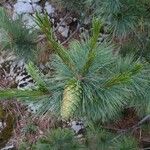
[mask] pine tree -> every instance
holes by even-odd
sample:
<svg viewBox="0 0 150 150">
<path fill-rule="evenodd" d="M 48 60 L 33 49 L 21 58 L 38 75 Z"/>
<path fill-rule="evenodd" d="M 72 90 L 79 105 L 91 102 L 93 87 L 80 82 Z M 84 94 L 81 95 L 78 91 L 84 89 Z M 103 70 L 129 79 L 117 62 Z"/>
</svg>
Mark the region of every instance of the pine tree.
<svg viewBox="0 0 150 150">
<path fill-rule="evenodd" d="M 139 60 L 134 61 L 133 57 L 128 57 L 122 58 L 119 56 L 114 56 L 112 52 L 113 47 L 105 43 L 99 45 L 97 42 L 101 25 L 100 21 L 97 19 L 93 19 L 92 32 L 92 37 L 88 40 L 84 42 L 75 41 L 71 43 L 68 50 L 64 48 L 61 44 L 57 43 L 53 35 L 53 31 L 50 27 L 48 16 L 41 16 L 37 14 L 37 23 L 41 29 L 46 35 L 49 43 L 54 48 L 55 53 L 51 62 L 50 61 L 51 66 L 54 71 L 49 77 L 45 77 L 38 74 L 37 69 L 34 69 L 33 65 L 29 65 L 30 70 L 32 70 L 31 76 L 37 81 L 39 88 L 35 91 L 26 93 L 26 91 L 22 92 L 17 92 L 15 89 L 15 92 L 7 90 L 4 96 L 4 91 L 0 91 L 0 96 L 7 97 L 12 97 L 13 95 L 17 97 L 23 97 L 36 96 L 36 91 L 39 96 L 43 95 L 41 102 L 43 106 L 40 108 L 40 112 L 45 113 L 49 111 L 54 112 L 54 111 L 59 113 L 63 119 L 68 119 L 75 116 L 80 117 L 86 117 L 87 119 L 94 120 L 100 119 L 103 122 L 108 120 L 113 119 L 117 116 L 119 111 L 124 107 L 132 103 L 137 102 L 133 100 L 136 95 L 140 98 L 138 102 L 143 101 L 147 104 L 148 102 L 143 99 L 148 94 L 148 90 L 144 90 L 149 88 L 149 78 L 147 74 L 150 70 L 143 65 Z M 42 90 L 42 93 L 40 87 L 46 87 L 46 90 Z M 42 77 L 40 80 L 40 76 Z"/>
<path fill-rule="evenodd" d="M 33 149 L 38 150 L 44 149 L 45 150 L 51 150 L 49 149 L 56 150 L 65 150 L 69 149 L 74 150 L 78 150 L 83 147 L 82 144 L 80 144 L 74 136 L 74 133 L 68 129 L 63 129 L 57 128 L 59 129 L 55 129 L 50 132 L 49 132 L 47 136 L 40 139 L 39 139 L 33 148 Z"/>
<path fill-rule="evenodd" d="M 37 37 L 37 34 L 35 30 L 28 29 L 24 23 L 23 22 L 21 16 L 19 16 L 19 18 L 15 20 L 14 20 L 9 16 L 7 14 L 3 8 L 0 8 L 0 19 L 1 17 L 0 26 L 1 30 L 2 38 L 0 42 L 3 47 L 3 49 L 8 50 L 15 53 L 16 57 L 17 55 L 19 59 L 23 58 L 24 59 L 27 61 L 27 60 L 31 60 L 35 59 L 35 55 L 38 51 L 37 50 L 37 43 L 35 42 Z"/>
</svg>

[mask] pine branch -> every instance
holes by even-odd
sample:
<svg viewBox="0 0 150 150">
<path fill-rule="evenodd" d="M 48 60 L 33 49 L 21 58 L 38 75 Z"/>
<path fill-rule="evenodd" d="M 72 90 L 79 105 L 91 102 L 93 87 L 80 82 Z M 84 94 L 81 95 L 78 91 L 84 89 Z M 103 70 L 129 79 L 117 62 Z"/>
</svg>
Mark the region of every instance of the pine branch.
<svg viewBox="0 0 150 150">
<path fill-rule="evenodd" d="M 97 43 L 100 31 L 101 26 L 101 22 L 97 19 L 94 18 L 92 24 L 92 36 L 89 42 L 90 42 L 89 45 L 89 52 L 87 60 L 85 64 L 81 70 L 82 77 L 83 75 L 84 77 L 86 73 L 87 74 L 89 70 L 89 69 L 93 62 L 96 54 L 95 53 L 95 48 L 96 48 L 98 43 Z"/>
<path fill-rule="evenodd" d="M 24 90 L 10 89 L 3 89 L 5 90 L 0 90 L 0 99 L 4 99 L 19 98 L 39 98 L 37 97 L 42 96 L 46 94 L 42 92 L 37 90 Z"/>
<path fill-rule="evenodd" d="M 48 92 L 47 86 L 45 82 L 42 78 L 44 75 L 42 75 L 42 74 L 39 70 L 33 63 L 34 62 L 29 62 L 26 66 L 27 72 L 30 74 L 34 81 L 36 81 L 36 83 L 38 86 L 39 90 L 44 92 Z"/>
<path fill-rule="evenodd" d="M 143 66 L 140 64 L 135 64 L 135 66 L 133 66 L 133 68 L 124 72 L 117 74 L 113 77 L 110 79 L 108 79 L 104 85 L 104 87 L 108 87 L 106 88 L 113 86 L 121 84 L 129 83 L 132 79 L 132 77 L 133 77 L 141 71 Z"/>
<path fill-rule="evenodd" d="M 51 23 L 50 23 L 48 15 L 46 13 L 44 17 L 40 15 L 37 12 L 35 19 L 35 20 L 37 24 L 46 36 L 50 45 L 51 46 L 52 46 L 54 51 L 56 52 L 54 53 L 57 53 L 64 63 L 74 72 L 75 72 L 75 67 L 73 63 L 73 62 L 69 56 L 67 52 L 67 50 L 65 50 L 63 46 L 57 42 L 53 34 L 53 29 L 52 31 Z"/>
<path fill-rule="evenodd" d="M 95 51 L 94 50 L 97 46 L 98 42 L 97 42 L 99 37 L 101 26 L 102 28 L 102 24 L 101 21 L 97 18 L 93 18 L 92 25 L 92 37 L 90 39 L 90 48 L 89 52 Z"/>
</svg>

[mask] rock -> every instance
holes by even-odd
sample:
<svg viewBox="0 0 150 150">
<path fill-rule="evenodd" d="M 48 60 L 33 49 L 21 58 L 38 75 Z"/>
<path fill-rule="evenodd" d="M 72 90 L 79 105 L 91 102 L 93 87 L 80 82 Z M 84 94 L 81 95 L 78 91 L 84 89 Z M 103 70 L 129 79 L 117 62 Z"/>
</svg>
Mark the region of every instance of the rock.
<svg viewBox="0 0 150 150">
<path fill-rule="evenodd" d="M 29 105 L 27 106 L 28 110 L 28 112 L 30 112 L 34 114 L 38 111 L 42 104 L 34 103 L 30 103 L 26 105 Z"/>
<path fill-rule="evenodd" d="M 64 31 L 64 27 L 61 26 L 58 28 L 58 32 L 61 33 Z"/>
<path fill-rule="evenodd" d="M 37 3 L 41 1 L 42 0 L 18 0 L 18 2 L 23 2 L 26 3 L 24 2 L 33 3 Z"/>
<path fill-rule="evenodd" d="M 32 1 L 30 0 L 17 0 L 17 2 L 30 3 Z"/>
<path fill-rule="evenodd" d="M 42 135 L 44 134 L 44 132 L 40 130 L 39 129 L 39 134 Z"/>
<path fill-rule="evenodd" d="M 58 29 L 58 31 L 63 37 L 67 38 L 69 33 L 69 26 L 64 26 L 66 27 L 60 26 Z"/>
<path fill-rule="evenodd" d="M 86 17 L 83 22 L 83 24 L 88 25 L 91 23 L 92 18 L 90 17 Z"/>
<path fill-rule="evenodd" d="M 71 125 L 71 129 L 73 129 L 77 135 L 80 131 L 80 130 L 84 129 L 84 126 L 82 122 L 80 121 L 73 121 L 69 124 Z"/>
<path fill-rule="evenodd" d="M 33 2 L 31 3 L 37 3 L 41 1 L 42 0 L 29 0 Z"/>
<path fill-rule="evenodd" d="M 81 138 L 84 136 L 81 134 L 77 135 L 76 137 L 80 139 Z"/>
<path fill-rule="evenodd" d="M 15 11 L 12 16 L 13 21 L 14 20 L 18 19 L 18 15 Z"/>
<path fill-rule="evenodd" d="M 9 145 L 7 146 L 6 146 L 0 150 L 10 150 L 14 149 L 14 145 Z"/>
<path fill-rule="evenodd" d="M 61 34 L 63 37 L 67 38 L 69 33 L 69 27 L 67 26 Z"/>
<path fill-rule="evenodd" d="M 22 18 L 22 19 L 25 24 L 27 28 L 34 28 L 38 29 L 39 28 L 34 20 L 33 16 L 32 16 L 29 14 L 24 14 Z"/>
<path fill-rule="evenodd" d="M 32 4 L 28 2 L 24 2 L 21 1 L 17 2 L 14 6 L 14 12 L 17 14 L 32 13 L 36 12 L 34 11 L 42 12 L 42 7 L 39 5 L 35 3 Z"/>
<path fill-rule="evenodd" d="M 52 7 L 52 5 L 48 2 L 46 2 L 45 5 L 44 10 L 50 15 L 52 15 L 54 13 L 55 9 L 56 8 Z"/>
<path fill-rule="evenodd" d="M 18 2 L 14 5 L 14 12 L 12 17 L 14 21 L 15 20 L 18 19 L 18 15 L 22 15 L 22 18 L 25 23 L 28 29 L 29 28 L 34 28 L 39 29 L 32 16 L 30 15 L 33 14 L 35 13 L 33 12 L 37 12 L 41 13 L 42 11 L 42 7 L 39 5 L 35 3 L 31 4 L 31 2 L 30 4 L 28 0 L 27 2 L 20 1 Z"/>
<path fill-rule="evenodd" d="M 31 4 L 26 2 L 27 3 L 21 2 L 17 2 L 14 6 L 14 11 L 15 13 L 20 15 L 26 13 L 33 13 L 34 12 L 33 8 Z"/>
<path fill-rule="evenodd" d="M 42 7 L 40 5 L 36 4 L 32 4 L 33 10 L 37 12 L 42 12 Z"/>
<path fill-rule="evenodd" d="M 4 122 L 0 122 L 0 133 L 2 129 L 6 127 L 6 123 Z"/>
<path fill-rule="evenodd" d="M 34 20 L 34 13 L 33 16 L 29 14 L 23 14 L 22 16 L 22 20 L 25 24 L 28 29 L 32 28 L 37 29 L 39 29 L 39 27 Z M 14 13 L 12 18 L 14 19 L 12 20 L 16 20 L 18 18 L 18 14 Z M 32 32 L 32 31 L 31 30 L 31 32 Z"/>
<path fill-rule="evenodd" d="M 22 90 L 30 90 L 35 89 L 35 84 L 31 82 L 25 81 L 20 81 L 17 87 L 17 89 Z"/>
</svg>

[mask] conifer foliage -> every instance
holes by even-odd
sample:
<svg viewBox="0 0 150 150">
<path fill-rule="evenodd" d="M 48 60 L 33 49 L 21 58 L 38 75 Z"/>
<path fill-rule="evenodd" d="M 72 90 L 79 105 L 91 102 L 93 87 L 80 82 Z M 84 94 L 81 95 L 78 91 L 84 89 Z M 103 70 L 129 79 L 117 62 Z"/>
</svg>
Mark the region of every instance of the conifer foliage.
<svg viewBox="0 0 150 150">
<path fill-rule="evenodd" d="M 30 28 L 29 30 L 23 22 L 21 16 L 20 16 L 15 20 L 9 17 L 3 8 L 0 8 L 0 19 L 1 17 L 0 26 L 1 30 L 3 30 L 2 35 L 2 37 L 6 37 L 1 40 L 1 45 L 6 49 L 8 49 L 12 51 L 17 55 L 19 59 L 22 58 L 26 60 L 32 59 L 32 61 L 35 57 L 35 53 L 37 52 L 37 43 L 35 42 L 37 37 L 37 35 L 35 31 L 33 32 Z"/>
<path fill-rule="evenodd" d="M 100 21 L 97 19 L 93 19 L 92 31 L 92 35 L 90 39 L 84 42 L 75 41 L 71 43 L 68 50 L 64 48 L 61 44 L 57 43 L 55 39 L 47 16 L 41 16 L 37 14 L 37 23 L 41 29 L 46 35 L 49 42 L 54 49 L 55 53 L 51 62 L 50 61 L 51 66 L 54 71 L 51 76 L 39 79 L 41 75 L 39 77 L 37 69 L 34 69 L 33 65 L 29 64 L 27 68 L 30 68 L 31 72 L 31 76 L 37 81 L 39 88 L 45 96 L 42 101 L 42 107 L 40 110 L 41 112 L 43 107 L 43 113 L 50 111 L 55 111 L 59 113 L 63 119 L 67 119 L 71 118 L 75 116 L 81 116 L 91 120 L 95 120 L 99 119 L 102 121 L 106 121 L 115 117 L 122 108 L 134 100 L 130 101 L 136 94 L 140 97 L 144 97 L 148 91 L 144 90 L 149 86 L 149 80 L 147 76 L 147 70 L 143 64 L 139 61 L 136 61 L 131 57 L 122 58 L 118 56 L 114 56 L 112 52 L 112 46 L 105 43 L 101 44 L 98 44 L 97 41 L 101 25 Z M 43 88 L 47 90 L 42 90 Z M 7 92 L 9 93 L 9 89 Z M 28 97 L 29 95 L 25 95 Z"/>
<path fill-rule="evenodd" d="M 92 33 L 92 37 L 88 41 L 84 42 L 78 42 L 76 41 L 70 44 L 69 50 L 65 50 L 61 45 L 55 42 L 50 28 L 48 27 L 50 26 L 46 17 L 37 16 L 37 21 L 41 28 L 44 33 L 46 34 L 50 44 L 52 45 L 56 53 L 52 62 L 51 61 L 52 66 L 55 71 L 54 75 L 49 79 L 51 80 L 49 86 L 52 86 L 53 93 L 55 93 L 55 84 L 59 87 L 56 92 L 60 94 L 53 104 L 53 107 L 61 108 L 61 114 L 63 118 L 67 119 L 77 114 L 82 116 L 86 116 L 93 119 L 100 119 L 104 121 L 116 115 L 119 110 L 128 103 L 128 98 L 132 96 L 135 92 L 139 93 L 140 91 L 141 97 L 145 92 L 140 90 L 143 86 L 141 86 L 144 82 L 144 87 L 148 86 L 148 80 L 145 75 L 146 71 L 143 65 L 138 61 L 133 61 L 133 57 L 121 58 L 113 56 L 112 52 L 112 48 L 110 45 L 102 44 L 98 44 L 97 41 L 101 25 L 100 21 L 96 19 L 93 20 Z M 44 30 L 47 29 L 47 31 Z"/>
<path fill-rule="evenodd" d="M 148 12 L 147 4 L 150 4 L 148 1 L 134 0 L 97 0 L 75 1 L 62 0 L 62 3 L 66 3 L 67 9 L 72 8 L 72 10 L 79 9 L 79 13 L 82 17 L 82 9 L 88 8 L 87 10 L 96 16 L 100 15 L 100 17 L 94 17 L 90 25 L 92 30 L 88 31 L 92 34 L 88 39 L 82 40 L 75 40 L 69 43 L 67 47 L 58 42 L 48 14 L 41 15 L 37 13 L 34 19 L 40 29 L 40 33 L 45 34 L 47 44 L 53 49 L 53 53 L 51 54 L 51 58 L 47 64 L 49 68 L 48 73 L 44 74 L 33 61 L 37 52 L 37 44 L 35 41 L 37 32 L 28 28 L 22 23 L 21 18 L 14 20 L 9 18 L 4 10 L 0 8 L 0 19 L 1 17 L 0 27 L 2 31 L 2 39 L 0 39 L 0 44 L 4 50 L 11 51 L 20 58 L 27 60 L 25 69 L 35 86 L 31 89 L 22 90 L 10 88 L 0 89 L 0 99 L 11 99 L 15 98 L 19 100 L 34 100 L 38 107 L 36 113 L 37 114 L 45 115 L 50 114 L 56 116 L 63 122 L 74 119 L 74 118 L 84 120 L 87 126 L 86 135 L 82 144 L 75 138 L 75 134 L 68 129 L 57 128 L 56 130 L 52 129 L 49 133 L 38 140 L 32 145 L 31 149 L 53 149 L 57 150 L 62 149 L 88 149 L 117 150 L 138 149 L 138 144 L 134 138 L 129 135 L 125 136 L 127 132 L 142 124 L 141 122 L 128 129 L 117 129 L 117 131 L 121 131 L 121 135 L 111 133 L 105 130 L 109 129 L 109 122 L 116 119 L 126 108 L 132 108 L 137 116 L 149 116 L 150 112 L 150 77 L 149 56 L 146 56 L 149 48 L 149 37 L 148 15 L 146 18 L 143 14 Z M 110 33 L 111 42 L 98 42 L 99 36 L 104 23 L 108 25 Z M 116 48 L 121 52 L 115 55 Z M 135 50 L 135 55 L 130 51 Z M 0 112 L 4 109 L 0 106 Z M 4 114 L 0 113 L 0 118 Z M 111 130 L 116 130 L 116 128 L 111 128 Z M 108 125 L 105 129 L 104 125 Z M 144 57 L 146 59 L 140 59 Z"/>
</svg>

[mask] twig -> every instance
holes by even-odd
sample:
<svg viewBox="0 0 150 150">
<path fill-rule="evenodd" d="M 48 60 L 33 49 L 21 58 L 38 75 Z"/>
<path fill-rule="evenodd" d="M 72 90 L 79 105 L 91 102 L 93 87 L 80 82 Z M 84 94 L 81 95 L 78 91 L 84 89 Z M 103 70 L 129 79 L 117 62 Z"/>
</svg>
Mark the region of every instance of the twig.
<svg viewBox="0 0 150 150">
<path fill-rule="evenodd" d="M 21 119 L 23 117 L 22 112 L 21 112 L 17 103 L 16 101 L 15 103 L 17 110 L 17 114 L 18 112 L 21 116 Z"/>
<path fill-rule="evenodd" d="M 138 122 L 135 126 L 136 127 L 141 125 L 145 122 L 149 120 L 150 122 L 150 114 L 146 116 L 142 119 L 142 120 Z"/>
<path fill-rule="evenodd" d="M 150 147 L 146 147 L 148 148 L 144 148 L 143 150 L 150 150 Z"/>
</svg>

